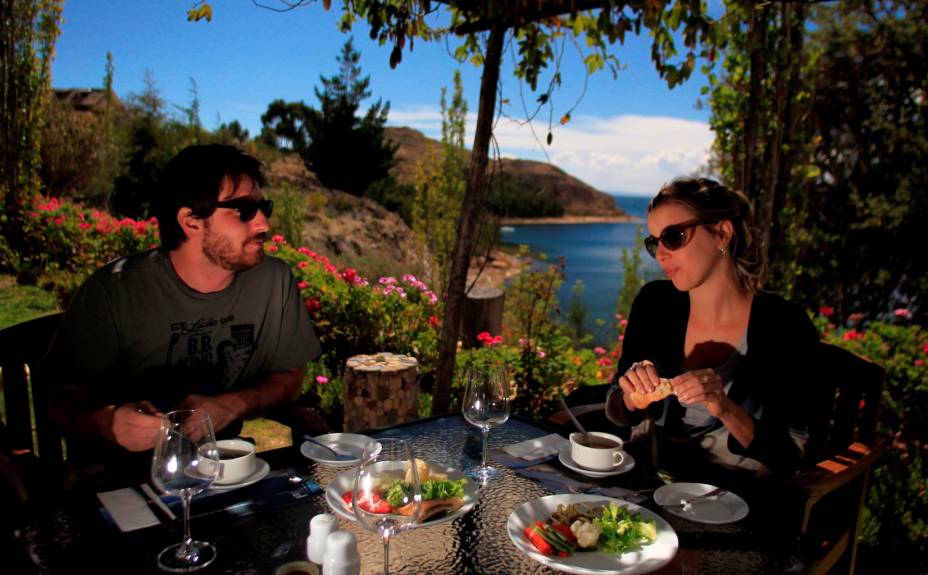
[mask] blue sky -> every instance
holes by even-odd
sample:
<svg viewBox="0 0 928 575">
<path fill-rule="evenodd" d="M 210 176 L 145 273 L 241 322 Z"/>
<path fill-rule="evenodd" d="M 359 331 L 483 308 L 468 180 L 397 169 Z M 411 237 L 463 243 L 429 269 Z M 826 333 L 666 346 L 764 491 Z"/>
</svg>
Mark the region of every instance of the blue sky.
<svg viewBox="0 0 928 575">
<path fill-rule="evenodd" d="M 186 12 L 193 0 L 113 2 L 102 0 L 67 0 L 53 68 L 54 87 L 101 87 L 106 53 L 112 52 L 115 64 L 115 89 L 120 98 L 143 91 L 145 70 L 151 70 L 160 93 L 173 110 L 191 101 L 191 77 L 197 84 L 203 122 L 209 129 L 237 118 L 253 135 L 260 131 L 260 116 L 272 100 L 279 98 L 316 105 L 314 91 L 321 75 L 330 76 L 338 70 L 335 59 L 346 38 L 337 28 L 340 10 L 325 11 L 319 2 L 294 11 L 278 13 L 258 7 L 248 0 L 213 0 L 213 22 L 186 22 Z M 557 119 L 573 105 L 583 90 L 584 74 L 581 59 L 571 43 L 565 49 L 561 69 L 564 84 L 554 96 L 554 145 L 542 145 L 547 131 L 547 109 L 533 122 L 537 140 L 524 122 L 523 98 L 529 105 L 537 97 L 511 74 L 515 50 L 510 46 L 502 76 L 503 97 L 510 101 L 495 131 L 503 155 L 551 162 L 603 191 L 652 195 L 665 180 L 691 172 L 703 165 L 713 137 L 707 125 L 709 110 L 696 110 L 700 86 L 706 82 L 700 75 L 670 91 L 650 63 L 648 38 L 631 38 L 613 51 L 625 66 L 615 80 L 607 69 L 589 78 L 585 93 L 567 126 L 557 126 Z M 461 69 L 472 125 L 476 110 L 480 70 L 468 63 L 458 64 L 450 54 L 459 41 L 435 43 L 416 42 L 413 52 L 405 51 L 402 63 L 393 71 L 388 66 L 389 49 L 368 39 L 368 26 L 360 21 L 352 31 L 364 73 L 370 76 L 373 95 L 391 103 L 390 124 L 415 127 L 432 137 L 440 137 L 440 87 L 451 85 L 454 69 Z"/>
</svg>

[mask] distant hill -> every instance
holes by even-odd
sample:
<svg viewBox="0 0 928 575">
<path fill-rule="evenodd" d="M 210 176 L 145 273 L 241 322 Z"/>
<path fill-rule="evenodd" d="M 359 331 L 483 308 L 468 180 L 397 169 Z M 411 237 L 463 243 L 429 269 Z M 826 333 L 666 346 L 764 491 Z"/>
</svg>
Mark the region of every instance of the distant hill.
<svg viewBox="0 0 928 575">
<path fill-rule="evenodd" d="M 535 161 L 503 158 L 501 170 L 520 185 L 536 190 L 552 198 L 563 207 L 565 216 L 622 216 L 625 212 L 616 206 L 613 197 L 592 187 L 551 164 Z M 400 146 L 396 153 L 397 165 L 391 170 L 394 177 L 402 183 L 413 183 L 415 178 L 417 162 L 426 162 L 431 157 L 441 157 L 442 143 L 427 137 L 417 130 L 406 127 L 388 127 L 385 132 L 386 137 Z"/>
</svg>

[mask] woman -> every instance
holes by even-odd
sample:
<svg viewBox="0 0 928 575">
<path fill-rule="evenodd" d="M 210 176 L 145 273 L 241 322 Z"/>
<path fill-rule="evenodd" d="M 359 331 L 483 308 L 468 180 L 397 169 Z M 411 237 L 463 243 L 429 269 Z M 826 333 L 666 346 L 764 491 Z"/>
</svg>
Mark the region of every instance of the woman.
<svg viewBox="0 0 928 575">
<path fill-rule="evenodd" d="M 800 460 L 806 438 L 804 404 L 800 391 L 818 341 L 817 331 L 801 308 L 775 295 L 761 291 L 766 268 L 752 228 L 751 207 L 746 197 L 707 178 L 680 178 L 664 186 L 648 206 L 646 247 L 670 279 L 645 284 L 632 305 L 615 382 L 607 397 L 607 416 L 618 425 L 631 425 L 650 418 L 657 425 L 659 465 L 676 477 L 727 484 L 764 475 L 791 475 Z M 650 393 L 658 387 L 661 378 L 670 378 L 673 394 L 640 410 L 631 400 L 630 393 Z"/>
</svg>

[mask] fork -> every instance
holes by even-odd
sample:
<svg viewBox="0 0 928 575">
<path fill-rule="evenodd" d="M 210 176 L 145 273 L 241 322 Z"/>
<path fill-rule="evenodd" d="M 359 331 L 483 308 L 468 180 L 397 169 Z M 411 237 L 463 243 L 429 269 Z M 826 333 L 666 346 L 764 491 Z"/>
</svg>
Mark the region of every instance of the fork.
<svg viewBox="0 0 928 575">
<path fill-rule="evenodd" d="M 693 503 L 702 501 L 711 497 L 715 497 L 716 499 L 726 494 L 728 490 L 718 487 L 703 494 L 686 499 L 682 499 L 680 504 L 663 504 L 662 507 L 667 508 L 681 508 L 685 509 L 692 505 Z"/>
</svg>

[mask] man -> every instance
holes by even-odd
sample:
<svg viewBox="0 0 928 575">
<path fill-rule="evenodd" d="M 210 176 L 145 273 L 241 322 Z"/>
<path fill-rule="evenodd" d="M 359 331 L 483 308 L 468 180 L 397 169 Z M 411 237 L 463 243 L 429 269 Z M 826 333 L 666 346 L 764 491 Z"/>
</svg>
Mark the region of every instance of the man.
<svg viewBox="0 0 928 575">
<path fill-rule="evenodd" d="M 200 145 L 186 148 L 166 164 L 156 197 L 161 249 L 116 260 L 96 271 L 80 288 L 64 316 L 62 325 L 39 373 L 50 389 L 50 416 L 69 439 L 69 460 L 112 461 L 129 452 L 146 451 L 154 446 L 161 413 L 170 409 L 206 409 L 219 436 L 233 436 L 240 431 L 241 421 L 292 401 L 300 394 L 305 364 L 319 355 L 321 350 L 288 265 L 263 253 L 273 203 L 261 194 L 264 181 L 260 161 L 232 146 Z"/>
</svg>

